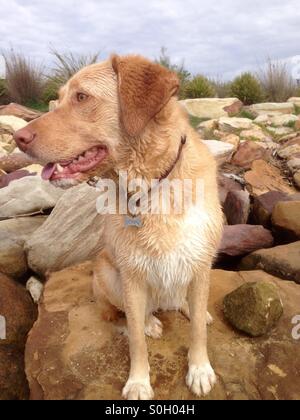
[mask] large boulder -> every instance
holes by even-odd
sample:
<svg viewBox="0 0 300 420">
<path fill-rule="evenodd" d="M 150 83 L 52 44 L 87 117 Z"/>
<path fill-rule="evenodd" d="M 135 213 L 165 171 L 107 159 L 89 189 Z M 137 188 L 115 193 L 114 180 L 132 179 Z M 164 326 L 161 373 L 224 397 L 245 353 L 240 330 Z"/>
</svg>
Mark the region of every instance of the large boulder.
<svg viewBox="0 0 300 420">
<path fill-rule="evenodd" d="M 28 270 L 26 255 L 24 249 L 24 244 L 30 237 L 45 221 L 45 217 L 36 217 L 34 218 L 22 218 L 0 221 L 0 272 L 1 272 L 16 279 L 20 279 L 25 275 Z"/>
<path fill-rule="evenodd" d="M 254 128 L 254 125 L 252 120 L 247 118 L 238 118 L 236 117 L 230 118 L 223 117 L 219 119 L 219 129 L 223 131 L 224 132 L 234 132 L 242 130 L 249 130 Z"/>
<path fill-rule="evenodd" d="M 300 240 L 300 196 L 298 201 L 293 201 L 279 202 L 275 207 L 273 211 L 272 218 L 272 222 L 274 227 L 279 234 L 286 240 L 291 241 L 296 240 Z"/>
<path fill-rule="evenodd" d="M 288 101 L 288 102 L 293 104 L 297 106 L 300 106 L 300 97 L 291 97 Z"/>
<path fill-rule="evenodd" d="M 291 321 L 299 312 L 300 288 L 293 283 L 283 282 L 260 271 L 255 272 L 239 273 L 218 270 L 212 272 L 212 282 L 209 309 L 215 320 L 209 331 L 209 355 L 218 376 L 217 385 L 207 399 L 214 400 L 280 400 L 299 399 L 300 387 L 300 360 L 299 343 L 292 338 L 292 326 Z M 120 334 L 126 321 L 122 318 L 116 323 L 106 323 L 100 319 L 98 306 L 92 296 L 91 277 L 92 265 L 79 266 L 51 275 L 46 285 L 43 301 L 40 306 L 39 317 L 28 339 L 26 353 L 26 370 L 33 400 L 121 400 L 121 392 L 129 374 L 128 336 Z M 190 325 L 186 318 L 176 311 L 158 314 L 164 325 L 164 335 L 162 340 L 147 339 L 150 357 L 151 379 L 157 400 L 190 400 L 196 399 L 189 391 L 185 384 L 188 348 L 190 340 Z M 222 311 L 222 302 L 226 295 L 245 283 L 262 281 L 271 284 L 276 284 L 283 302 L 285 312 L 278 325 L 267 337 L 258 340 L 247 338 L 230 327 L 224 319 Z"/>
<path fill-rule="evenodd" d="M 253 337 L 258 337 L 266 334 L 277 324 L 283 313 L 283 307 L 281 299 L 277 291 L 277 288 L 272 284 L 261 282 L 256 283 L 246 283 L 225 297 L 224 302 L 224 314 L 227 320 L 237 329 Z"/>
<path fill-rule="evenodd" d="M 29 122 L 39 117 L 43 114 L 41 113 L 26 107 L 20 105 L 15 103 L 10 103 L 9 105 L 1 106 L 0 107 L 0 115 L 3 116 L 13 116 L 24 120 L 27 122 Z"/>
<path fill-rule="evenodd" d="M 96 189 L 84 184 L 68 190 L 58 202 L 53 212 L 41 228 L 37 230 L 34 234 L 27 242 L 26 247 L 29 265 L 34 271 L 43 275 L 49 271 L 56 271 L 86 260 L 97 254 L 103 247 L 103 217 L 97 213 L 96 206 L 96 201 L 99 195 Z"/>
<path fill-rule="evenodd" d="M 226 216 L 227 221 L 229 225 L 238 225 L 247 224 L 250 212 L 250 194 L 246 191 L 230 191 L 227 195 L 225 202 L 223 206 L 223 210 Z"/>
<path fill-rule="evenodd" d="M 242 260 L 240 268 L 244 270 L 250 270 L 261 269 L 267 272 L 285 280 L 292 280 L 300 284 L 300 241 L 285 245 L 279 246 L 269 249 L 259 250 L 249 255 Z"/>
<path fill-rule="evenodd" d="M 270 248 L 274 245 L 274 240 L 272 235 L 270 231 L 266 229 L 261 226 L 255 226 L 243 224 L 245 225 L 224 226 L 224 232 L 220 247 L 219 248 L 219 253 L 221 257 L 232 257 L 243 256 L 257 250 L 264 248 Z"/>
<path fill-rule="evenodd" d="M 274 166 L 268 163 L 263 160 L 255 160 L 252 165 L 252 169 L 245 174 L 245 180 L 247 184 L 247 188 L 252 195 L 257 196 L 264 194 L 270 191 L 278 191 L 289 194 L 293 194 L 297 191 L 285 181 L 283 178 L 280 170 Z"/>
<path fill-rule="evenodd" d="M 247 141 L 242 143 L 232 159 L 232 163 L 235 165 L 245 169 L 250 169 L 254 161 L 262 159 L 266 160 L 269 158 L 270 154 L 265 148 L 252 141 Z"/>
<path fill-rule="evenodd" d="M 202 99 L 192 99 L 184 100 L 180 102 L 189 114 L 199 118 L 210 119 L 218 119 L 218 118 L 231 116 L 239 113 L 242 108 L 243 104 L 239 100 L 235 98 L 227 98 L 223 99 L 217 98 L 206 98 Z"/>
<path fill-rule="evenodd" d="M 0 130 L 3 131 L 13 134 L 17 131 L 25 127 L 28 123 L 22 119 L 14 116 L 6 116 L 0 115 Z"/>
<path fill-rule="evenodd" d="M 256 104 L 249 107 L 250 111 L 257 116 L 266 114 L 274 116 L 274 115 L 283 114 L 293 114 L 295 110 L 294 105 L 291 101 L 290 103 L 266 103 Z"/>
<path fill-rule="evenodd" d="M 0 189 L 0 218 L 7 218 L 30 214 L 44 210 L 53 208 L 64 193 L 64 191 L 55 187 L 50 183 L 42 180 L 40 176 L 33 176 L 24 178 L 11 182 L 8 187 Z"/>
<path fill-rule="evenodd" d="M 0 400 L 23 400 L 28 398 L 28 386 L 24 371 L 24 352 L 25 344 L 28 332 L 31 328 L 36 318 L 37 314 L 36 308 L 29 295 L 23 287 L 1 274 L 0 275 L 0 317 L 1 315 L 0 324 L 1 331 L 0 344 Z"/>
</svg>

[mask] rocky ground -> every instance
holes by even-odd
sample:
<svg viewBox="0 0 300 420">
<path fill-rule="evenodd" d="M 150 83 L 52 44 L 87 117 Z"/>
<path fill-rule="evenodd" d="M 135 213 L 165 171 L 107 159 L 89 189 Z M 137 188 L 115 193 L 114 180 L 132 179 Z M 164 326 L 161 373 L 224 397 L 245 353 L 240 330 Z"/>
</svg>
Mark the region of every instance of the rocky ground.
<svg viewBox="0 0 300 420">
<path fill-rule="evenodd" d="M 202 138 L 218 159 L 220 195 L 224 211 L 225 231 L 212 279 L 210 309 L 216 321 L 210 328 L 210 354 L 219 378 L 218 385 L 209 398 L 214 399 L 300 399 L 300 342 L 292 334 L 292 321 L 300 312 L 300 119 L 300 98 L 292 98 L 285 104 L 262 104 L 246 107 L 235 99 L 201 99 L 182 102 L 194 120 Z M 0 240 L 0 316 L 5 317 L 14 336 L 3 339 L 0 328 L 0 399 L 58 399 L 120 398 L 120 391 L 128 372 L 127 339 L 122 333 L 124 320 L 115 325 L 105 324 L 98 318 L 97 307 L 91 295 L 91 263 L 84 262 L 93 258 L 102 247 L 102 218 L 96 212 L 97 191 L 88 185 L 81 185 L 65 192 L 54 188 L 40 178 L 41 167 L 20 152 L 13 141 L 13 133 L 40 114 L 12 103 L 7 107 L 0 107 Z M 160 314 L 166 333 L 161 341 L 149 340 L 150 356 L 156 397 L 160 399 L 192 398 L 184 386 L 188 340 L 188 321 L 178 313 Z M 48 279 L 44 295 L 39 307 L 39 316 L 33 328 L 37 309 L 25 287 L 27 280 L 32 296 L 39 285 L 32 277 L 41 280 Z M 25 379 L 23 357 L 26 337 L 30 330 L 26 346 L 26 371 L 29 387 Z M 268 288 L 268 284 L 275 285 L 275 290 Z"/>
</svg>

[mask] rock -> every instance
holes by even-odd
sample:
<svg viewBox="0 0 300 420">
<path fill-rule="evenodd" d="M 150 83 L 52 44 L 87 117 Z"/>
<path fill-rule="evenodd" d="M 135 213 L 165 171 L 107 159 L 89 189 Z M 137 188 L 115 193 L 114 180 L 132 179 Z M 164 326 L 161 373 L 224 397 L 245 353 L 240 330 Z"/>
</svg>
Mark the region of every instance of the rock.
<svg viewBox="0 0 300 420">
<path fill-rule="evenodd" d="M 233 145 L 235 150 L 237 150 L 240 144 L 240 138 L 238 135 L 225 133 L 219 131 L 217 137 L 222 141 Z M 214 133 L 216 136 L 216 129 Z"/>
<path fill-rule="evenodd" d="M 300 194 L 291 195 L 278 191 L 270 191 L 270 192 L 254 197 L 253 206 L 252 216 L 254 223 L 262 225 L 267 228 L 271 227 L 271 219 L 273 211 L 276 205 L 280 202 L 291 201 L 300 199 Z"/>
<path fill-rule="evenodd" d="M 223 99 L 215 98 L 206 98 L 202 99 L 191 99 L 185 100 L 180 102 L 189 114 L 199 118 L 216 119 L 223 117 L 227 117 L 231 115 L 237 114 L 242 108 L 242 103 L 238 99 L 234 98 L 227 98 Z"/>
<path fill-rule="evenodd" d="M 34 218 L 23 218 L 0 221 L 0 272 L 16 279 L 22 279 L 28 270 L 28 266 L 24 249 L 24 243 L 33 233 L 36 230 L 44 223 L 45 219 L 44 217 L 36 217 Z"/>
<path fill-rule="evenodd" d="M 294 176 L 294 181 L 298 189 L 300 189 L 300 171 L 299 171 L 295 173 Z M 300 170 L 300 167 L 299 168 Z"/>
<path fill-rule="evenodd" d="M 261 271 L 237 273 L 215 269 L 212 273 L 212 282 L 209 309 L 216 322 L 209 328 L 209 355 L 219 378 L 216 386 L 207 399 L 216 400 L 286 400 L 299 398 L 300 382 L 300 360 L 299 343 L 293 340 L 291 320 L 299 311 L 300 291 L 299 287 L 293 283 L 283 282 Z M 98 305 L 93 300 L 91 282 L 92 265 L 84 265 L 51 275 L 46 285 L 43 302 L 41 302 L 38 320 L 31 331 L 27 342 L 26 357 L 26 371 L 29 380 L 32 400 L 121 400 L 121 391 L 127 379 L 129 370 L 128 338 L 120 333 L 124 320 L 114 323 L 106 323 L 100 320 Z M 151 377 L 156 399 L 163 400 L 173 399 L 183 401 L 195 399 L 185 385 L 188 346 L 190 341 L 190 324 L 179 312 L 167 312 L 158 315 L 164 325 L 164 333 L 163 340 L 147 339 L 150 357 Z M 277 286 L 283 302 L 285 311 L 276 329 L 272 330 L 268 337 L 255 340 L 241 335 L 227 325 L 222 312 L 222 304 L 224 297 L 246 282 L 266 282 Z"/>
<path fill-rule="evenodd" d="M 203 143 L 208 147 L 211 152 L 215 157 L 219 165 L 221 165 L 226 162 L 229 162 L 235 150 L 235 147 L 231 144 L 220 141 L 214 140 L 202 140 Z"/>
<path fill-rule="evenodd" d="M 225 226 L 222 241 L 219 249 L 219 253 L 221 257 L 226 256 L 234 257 L 241 256 L 245 255 L 257 250 L 264 248 L 269 248 L 273 246 L 274 242 L 273 236 L 270 231 L 260 226 L 247 225 L 243 225 Z"/>
<path fill-rule="evenodd" d="M 43 293 L 44 287 L 43 283 L 38 280 L 37 278 L 33 277 L 31 277 L 26 283 L 26 289 L 30 294 L 34 303 L 38 304 L 41 298 Z"/>
<path fill-rule="evenodd" d="M 3 130 L 7 131 L 9 133 L 13 134 L 17 131 L 25 127 L 28 123 L 22 119 L 12 116 L 0 116 L 0 129 Z"/>
<path fill-rule="evenodd" d="M 254 125 L 252 120 L 247 118 L 229 118 L 223 117 L 219 119 L 219 129 L 225 132 L 233 132 L 241 130 L 248 130 L 253 129 Z"/>
<path fill-rule="evenodd" d="M 223 208 L 227 221 L 229 225 L 238 225 L 247 224 L 250 212 L 250 194 L 246 191 L 230 191 L 228 194 L 225 202 Z"/>
<path fill-rule="evenodd" d="M 280 137 L 288 135 L 294 132 L 295 131 L 291 128 L 287 127 L 275 127 L 269 126 L 271 127 L 267 127 L 268 132 L 269 132 L 274 136 Z"/>
<path fill-rule="evenodd" d="M 232 159 L 232 164 L 241 167 L 245 169 L 250 169 L 254 161 L 261 159 L 268 159 L 269 155 L 268 151 L 264 148 L 252 141 L 247 141 L 242 143 Z"/>
<path fill-rule="evenodd" d="M 59 101 L 57 100 L 53 100 L 49 102 L 49 112 L 51 112 L 55 110 L 58 106 Z"/>
<path fill-rule="evenodd" d="M 294 173 L 300 170 L 300 157 L 298 158 L 293 158 L 287 162 L 287 165 L 289 169 L 292 173 Z"/>
<path fill-rule="evenodd" d="M 0 157 L 0 170 L 2 170 L 8 173 L 14 172 L 21 169 L 26 167 L 34 163 L 33 159 L 23 153 L 14 153 L 12 154 L 4 157 Z"/>
<path fill-rule="evenodd" d="M 39 176 L 32 176 L 13 181 L 9 186 L 0 190 L 0 218 L 9 218 L 15 216 L 26 215 L 52 208 L 55 206 L 60 197 L 64 194 L 63 190 L 56 188 L 51 184 L 42 180 Z"/>
<path fill-rule="evenodd" d="M 272 117 L 271 120 L 271 124 L 276 127 L 287 126 L 288 126 L 291 124 L 296 123 L 297 120 L 298 122 L 298 118 L 296 115 L 292 114 L 286 114 L 284 115 L 277 115 Z"/>
<path fill-rule="evenodd" d="M 218 120 L 216 119 L 210 119 L 212 120 L 205 121 L 199 124 L 198 129 L 206 131 L 212 131 L 216 129 L 218 125 Z"/>
<path fill-rule="evenodd" d="M 0 115 L 5 116 L 12 116 L 17 117 L 26 121 L 27 122 L 29 122 L 40 117 L 42 113 L 36 111 L 20 105 L 13 103 L 4 106 L 0 106 Z"/>
<path fill-rule="evenodd" d="M 293 114 L 294 112 L 294 104 L 292 103 L 263 103 L 261 104 L 256 104 L 249 107 L 251 111 L 257 115 L 258 116 L 267 114 L 272 116 L 280 114 Z"/>
<path fill-rule="evenodd" d="M 298 154 L 300 157 L 300 144 L 295 144 L 281 148 L 278 152 L 279 157 L 290 160 L 291 159 L 296 155 Z"/>
<path fill-rule="evenodd" d="M 24 351 L 27 334 L 36 319 L 37 313 L 36 309 L 29 295 L 23 287 L 0 273 L 0 315 L 3 317 L 1 326 L 5 333 L 5 339 L 0 339 L 0 400 L 24 400 L 28 398 L 29 392 L 24 370 Z M 6 325 L 4 328 L 3 321 L 5 317 Z"/>
<path fill-rule="evenodd" d="M 237 329 L 253 337 L 259 337 L 265 335 L 275 327 L 283 314 L 283 307 L 281 299 L 277 291 L 277 288 L 272 284 L 261 282 L 256 283 L 246 283 L 225 297 L 223 309 L 226 319 Z"/>
<path fill-rule="evenodd" d="M 287 102 L 294 104 L 292 105 L 300 106 L 300 97 L 294 97 L 290 98 Z"/>
<path fill-rule="evenodd" d="M 243 191 L 243 188 L 240 183 L 239 183 L 223 174 L 219 174 L 218 178 L 219 194 L 220 200 L 223 207 L 225 203 L 229 192 L 242 191 Z"/>
<path fill-rule="evenodd" d="M 279 202 L 275 207 L 273 211 L 272 218 L 272 223 L 275 229 L 280 235 L 284 239 L 291 241 L 300 239 L 300 201 L 289 201 L 285 202 Z"/>
<path fill-rule="evenodd" d="M 267 114 L 261 114 L 255 118 L 253 122 L 256 124 L 261 125 L 271 125 L 271 119 L 273 115 Z"/>
<path fill-rule="evenodd" d="M 243 140 L 249 141 L 253 141 L 270 142 L 271 140 L 270 136 L 268 136 L 264 133 L 262 129 L 258 128 L 252 128 L 254 129 L 247 130 L 243 130 L 240 134 L 240 138 Z"/>
<path fill-rule="evenodd" d="M 285 280 L 292 280 L 300 284 L 300 241 L 285 245 L 278 246 L 271 249 L 259 250 L 246 257 L 242 260 L 240 268 L 244 270 L 250 270 L 261 269 Z"/>
<path fill-rule="evenodd" d="M 30 176 L 34 176 L 36 174 L 32 174 L 26 170 L 18 170 L 20 171 L 11 172 L 13 173 L 3 175 L 0 179 L 0 189 L 8 187 L 11 182 Z"/>
<path fill-rule="evenodd" d="M 252 195 L 257 196 L 266 193 L 270 191 L 278 191 L 283 192 L 288 194 L 292 194 L 296 192 L 282 177 L 280 170 L 268 163 L 263 160 L 257 160 L 253 162 L 251 171 L 248 171 L 245 175 L 245 180 L 247 184 L 248 189 Z"/>
<path fill-rule="evenodd" d="M 102 231 L 103 227 L 103 216 L 99 215 L 96 210 L 96 201 L 99 195 L 96 189 L 89 187 L 86 183 L 67 191 L 57 204 L 54 210 L 42 227 L 36 231 L 33 235 L 27 242 L 26 247 L 29 266 L 37 273 L 44 275 L 49 271 L 56 271 L 84 261 L 96 255 L 103 247 Z"/>
</svg>

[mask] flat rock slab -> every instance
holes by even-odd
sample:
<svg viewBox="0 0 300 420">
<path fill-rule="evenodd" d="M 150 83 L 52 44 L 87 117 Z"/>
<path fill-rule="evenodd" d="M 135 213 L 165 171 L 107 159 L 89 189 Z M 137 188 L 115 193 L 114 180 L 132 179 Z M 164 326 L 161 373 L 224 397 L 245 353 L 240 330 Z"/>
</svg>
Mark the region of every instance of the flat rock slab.
<svg viewBox="0 0 300 420">
<path fill-rule="evenodd" d="M 245 270 L 262 269 L 269 273 L 286 280 L 292 280 L 300 284 L 300 241 L 286 245 L 278 246 L 273 248 L 256 251 L 243 259 L 240 268 Z"/>
<path fill-rule="evenodd" d="M 298 400 L 300 396 L 300 360 L 299 343 L 293 340 L 291 320 L 299 311 L 300 289 L 298 285 L 279 280 L 262 272 L 237 273 L 220 271 L 214 271 L 212 275 L 212 287 L 209 308 L 215 320 L 209 331 L 209 353 L 218 377 L 218 384 L 207 399 L 216 400 L 248 399 L 253 400 L 263 399 Z M 128 339 L 119 332 L 125 326 L 122 319 L 117 323 L 106 323 L 100 320 L 98 306 L 93 300 L 91 282 L 92 265 L 88 263 L 52 275 L 47 283 L 38 319 L 29 336 L 26 352 L 26 370 L 30 385 L 32 400 L 61 400 L 120 400 L 122 388 L 126 382 L 129 371 Z M 189 339 L 189 323 L 180 313 L 164 313 L 159 315 L 165 327 L 163 338 L 159 340 L 148 339 L 151 370 L 151 379 L 157 400 L 186 400 L 195 399 L 184 384 L 187 370 L 187 355 Z M 272 333 L 264 338 L 252 339 L 246 337 L 231 328 L 223 318 L 222 303 L 225 296 L 246 282 L 256 282 L 265 281 L 276 285 L 284 305 L 284 315 Z"/>
<path fill-rule="evenodd" d="M 242 102 L 235 98 L 203 98 L 201 99 L 192 99 L 184 100 L 180 102 L 189 114 L 199 118 L 216 119 L 223 117 L 227 117 L 239 113 L 243 106 Z"/>
</svg>

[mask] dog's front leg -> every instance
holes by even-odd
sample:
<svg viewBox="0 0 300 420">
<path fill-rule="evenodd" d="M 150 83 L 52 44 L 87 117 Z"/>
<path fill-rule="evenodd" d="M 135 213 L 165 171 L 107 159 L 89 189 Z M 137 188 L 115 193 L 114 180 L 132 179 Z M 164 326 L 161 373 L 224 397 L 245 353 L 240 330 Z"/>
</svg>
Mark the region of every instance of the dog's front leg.
<svg viewBox="0 0 300 420">
<path fill-rule="evenodd" d="M 123 292 L 124 304 L 128 326 L 131 366 L 129 379 L 123 391 L 123 397 L 129 400 L 149 400 L 153 399 L 154 395 L 150 382 L 150 369 L 148 359 L 148 354 L 145 335 L 145 320 L 147 300 L 147 291 L 146 286 L 142 279 L 137 280 L 135 276 L 128 273 L 122 273 Z"/>
<path fill-rule="evenodd" d="M 216 377 L 209 360 L 207 350 L 207 309 L 209 293 L 210 277 L 210 269 L 204 269 L 196 274 L 190 286 L 188 294 L 191 324 L 191 342 L 189 354 L 189 371 L 187 377 L 187 384 L 193 393 L 200 397 L 209 394 L 216 382 Z"/>
</svg>

